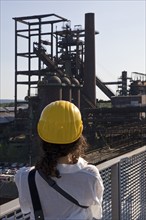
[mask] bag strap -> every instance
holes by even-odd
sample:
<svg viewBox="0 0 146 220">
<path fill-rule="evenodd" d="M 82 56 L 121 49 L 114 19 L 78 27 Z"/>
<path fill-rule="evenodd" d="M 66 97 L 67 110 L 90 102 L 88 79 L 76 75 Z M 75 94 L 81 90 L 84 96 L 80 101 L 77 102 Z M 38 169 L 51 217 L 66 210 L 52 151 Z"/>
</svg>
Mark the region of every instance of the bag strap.
<svg viewBox="0 0 146 220">
<path fill-rule="evenodd" d="M 28 179 L 28 181 L 30 192 L 32 202 L 34 211 L 35 219 L 38 220 L 44 220 L 44 217 L 41 205 L 40 200 L 37 189 L 35 181 L 35 175 L 36 171 L 37 170 L 33 169 L 29 172 Z"/>
<path fill-rule="evenodd" d="M 57 185 L 57 183 L 52 179 L 50 178 L 52 177 L 46 177 L 41 170 L 38 170 L 39 173 L 42 178 L 53 188 L 63 196 L 67 199 L 69 200 L 75 204 L 81 207 L 82 208 L 88 208 L 88 206 L 86 206 L 80 205 L 78 201 L 65 191 Z"/>
</svg>

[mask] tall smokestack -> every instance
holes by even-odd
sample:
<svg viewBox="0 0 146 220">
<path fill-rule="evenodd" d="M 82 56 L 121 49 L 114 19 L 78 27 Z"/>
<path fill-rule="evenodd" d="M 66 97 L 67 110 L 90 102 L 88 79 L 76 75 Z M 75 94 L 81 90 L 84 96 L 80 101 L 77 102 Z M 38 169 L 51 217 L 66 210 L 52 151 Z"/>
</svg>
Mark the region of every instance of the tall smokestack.
<svg viewBox="0 0 146 220">
<path fill-rule="evenodd" d="M 96 106 L 96 83 L 95 64 L 95 32 L 94 17 L 94 13 L 86 13 L 85 16 L 85 62 L 84 83 L 83 90 L 85 95 L 87 96 L 94 106 L 95 104 Z"/>
</svg>

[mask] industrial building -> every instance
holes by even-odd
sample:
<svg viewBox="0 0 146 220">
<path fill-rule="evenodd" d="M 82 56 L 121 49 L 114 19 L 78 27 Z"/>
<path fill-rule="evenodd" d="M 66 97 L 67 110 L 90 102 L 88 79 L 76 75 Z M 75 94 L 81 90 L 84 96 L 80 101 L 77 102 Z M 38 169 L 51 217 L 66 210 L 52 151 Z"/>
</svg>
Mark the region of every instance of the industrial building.
<svg viewBox="0 0 146 220">
<path fill-rule="evenodd" d="M 119 166 L 122 166 L 123 171 L 127 162 L 118 160 L 118 168 L 115 168 L 115 162 L 112 162 L 111 168 L 104 164 L 102 168 L 102 163 L 115 158 L 126 153 L 136 150 L 146 145 L 146 74 L 136 72 L 132 73 L 131 77 L 127 76 L 127 71 L 121 71 L 121 75 L 117 82 L 102 82 L 101 77 L 96 73 L 95 48 L 95 35 L 100 33 L 95 30 L 94 17 L 94 13 L 85 13 L 85 29 L 78 25 L 71 27 L 71 21 L 56 14 L 47 14 L 13 18 L 15 23 L 15 92 L 14 109 L 0 108 L 0 118 L 1 140 L 5 137 L 9 146 L 15 149 L 16 155 L 12 160 L 24 161 L 32 165 L 37 157 L 39 146 L 38 138 L 36 130 L 37 121 L 44 106 L 55 100 L 67 100 L 73 103 L 79 107 L 82 113 L 84 126 L 84 133 L 90 145 L 87 155 L 89 161 L 97 165 L 101 168 L 102 176 L 106 184 L 112 188 L 108 198 L 108 191 L 105 192 L 107 199 L 104 204 L 104 219 L 127 220 L 139 218 L 129 217 L 117 218 L 119 214 L 116 210 L 117 197 L 112 204 L 114 186 L 111 187 L 116 177 L 119 181 L 116 186 L 116 191 L 121 188 L 119 175 L 121 175 Z M 96 86 L 109 98 L 111 104 L 110 108 L 102 108 L 98 105 L 99 101 L 96 92 Z M 20 101 L 18 95 L 23 86 L 26 90 L 26 96 L 24 100 Z M 117 85 L 118 89 L 113 93 L 107 85 Z M 146 215 L 144 209 L 138 206 L 138 213 L 141 208 L 142 217 L 140 219 L 145 219 Z M 111 202 L 116 213 L 115 219 L 111 213 Z M 123 202 L 123 207 L 127 205 L 124 193 Z M 135 163 L 131 160 L 132 156 L 128 154 L 129 163 Z M 146 197 L 140 199 L 145 205 Z M 145 155 L 144 148 L 141 152 L 140 156 Z M 145 160 L 143 157 L 141 161 L 143 166 Z M 113 176 L 111 180 L 108 175 Z M 145 192 L 141 186 L 140 190 Z M 127 176 L 130 175 L 130 170 Z M 108 214 L 105 213 L 108 209 Z M 136 215 L 132 213 L 131 216 Z"/>
</svg>

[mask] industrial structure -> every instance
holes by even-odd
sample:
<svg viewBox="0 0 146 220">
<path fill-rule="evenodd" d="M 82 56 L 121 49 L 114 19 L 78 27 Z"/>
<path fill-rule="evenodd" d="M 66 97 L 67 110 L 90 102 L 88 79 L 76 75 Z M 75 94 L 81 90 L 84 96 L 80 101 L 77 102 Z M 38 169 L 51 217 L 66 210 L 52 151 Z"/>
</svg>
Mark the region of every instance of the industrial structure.
<svg viewBox="0 0 146 220">
<path fill-rule="evenodd" d="M 12 163 L 16 162 L 30 165 L 34 164 L 37 158 L 39 147 L 39 143 L 36 128 L 37 122 L 43 107 L 55 100 L 67 100 L 72 102 L 81 109 L 84 126 L 84 134 L 88 141 L 90 146 L 86 153 L 88 161 L 102 167 L 103 162 L 146 145 L 146 74 L 143 73 L 133 72 L 129 78 L 127 71 L 123 70 L 117 82 L 102 82 L 96 71 L 95 50 L 95 35 L 100 33 L 95 30 L 94 17 L 94 13 L 87 13 L 85 16 L 85 29 L 80 25 L 76 25 L 71 29 L 71 21 L 55 14 L 39 15 L 13 18 L 15 22 L 15 96 L 14 107 L 0 107 L 0 162 L 4 162 L 8 161 Z M 131 175 L 127 168 L 134 169 L 138 163 L 137 177 L 139 174 L 139 170 L 144 167 L 145 161 L 145 153 L 143 149 L 141 156 L 133 156 L 126 162 L 127 166 L 125 169 L 125 159 L 117 166 L 114 161 L 110 169 L 106 164 L 104 168 L 100 169 L 105 187 L 105 197 L 103 207 L 105 219 L 110 219 L 112 214 L 115 219 L 119 219 L 119 210 L 124 213 L 123 208 L 126 203 L 127 217 L 122 219 L 129 219 L 129 209 L 129 201 L 125 203 L 124 189 L 120 199 L 117 191 L 115 198 L 115 191 L 125 187 L 124 182 L 129 181 L 129 188 L 131 178 L 127 178 Z M 12 200 L 18 196 L 15 184 L 11 182 L 8 184 L 0 183 L 1 191 L 2 203 Z M 102 107 L 97 98 L 96 91 L 96 86 L 109 98 L 111 106 Z M 20 101 L 19 94 L 21 89 L 25 90 L 26 94 L 25 99 Z M 108 85 L 117 85 L 117 90 L 114 94 L 108 87 Z M 119 169 L 123 163 L 124 175 Z M 144 184 L 141 184 L 141 191 L 145 192 Z M 140 205 L 132 210 L 142 210 Z M 134 195 L 137 202 L 137 191 Z M 140 200 L 145 202 L 145 197 Z M 116 208 L 119 201 L 119 209 Z M 121 184 L 119 179 L 121 174 Z M 131 216 L 136 215 L 132 212 Z M 138 159 L 141 162 L 137 163 Z M 143 212 L 145 214 L 145 207 Z M 135 161 L 136 165 L 133 165 Z"/>
<path fill-rule="evenodd" d="M 123 70 L 117 82 L 102 82 L 96 72 L 95 51 L 95 35 L 100 33 L 94 29 L 94 13 L 87 13 L 85 16 L 85 29 L 78 25 L 71 29 L 71 21 L 55 14 L 38 15 L 32 16 L 14 18 L 15 24 L 15 98 L 14 107 L 0 107 L 0 159 L 1 165 L 10 166 L 6 160 L 10 162 L 13 168 L 19 169 L 23 163 L 29 166 L 35 163 L 38 154 L 39 144 L 36 128 L 37 121 L 44 106 L 55 100 L 67 100 L 72 102 L 80 108 L 82 115 L 84 127 L 84 134 L 89 142 L 90 146 L 86 153 L 87 160 L 97 166 L 101 174 L 105 188 L 103 202 L 103 220 L 128 220 L 137 219 L 142 220 L 146 219 L 146 189 L 145 184 L 146 160 L 146 74 L 142 73 L 134 72 L 128 78 L 127 71 Z M 6 203 L 1 208 L 0 219 L 30 219 L 29 213 L 23 216 L 18 199 L 12 200 L 18 197 L 18 192 L 15 183 L 9 179 L 9 183 L 4 182 L 0 182 L 1 191 L 0 196 L 1 204 Z M 102 107 L 96 96 L 96 86 L 109 98 L 111 106 Z M 26 99 L 20 102 L 19 97 L 20 89 L 26 90 Z M 108 87 L 108 85 L 117 85 L 117 90 L 114 94 Z"/>
<path fill-rule="evenodd" d="M 121 76 L 117 82 L 102 82 L 96 73 L 95 48 L 95 35 L 100 33 L 95 30 L 94 13 L 87 13 L 85 16 L 85 29 L 80 25 L 76 25 L 71 29 L 71 21 L 55 14 L 48 14 L 13 18 L 15 22 L 15 96 L 14 121 L 10 124 L 9 142 L 16 147 L 20 146 L 28 149 L 29 157 L 35 159 L 37 155 L 36 146 L 38 143 L 36 129 L 36 125 L 41 112 L 44 107 L 51 102 L 57 100 L 68 100 L 78 106 L 82 112 L 84 125 L 84 133 L 88 140 L 91 146 L 89 152 L 106 147 L 110 149 L 114 147 L 119 150 L 143 146 L 146 142 L 146 74 L 134 72 L 129 78 L 126 71 L 122 71 Z M 111 100 L 112 108 L 100 108 L 96 96 L 96 86 Z M 25 100 L 21 101 L 19 99 L 20 88 L 25 89 L 26 93 Z M 117 94 L 112 92 L 107 86 L 115 83 L 118 87 Z M 22 110 L 23 103 L 27 107 Z M 128 89 L 128 80 L 130 85 Z"/>
</svg>

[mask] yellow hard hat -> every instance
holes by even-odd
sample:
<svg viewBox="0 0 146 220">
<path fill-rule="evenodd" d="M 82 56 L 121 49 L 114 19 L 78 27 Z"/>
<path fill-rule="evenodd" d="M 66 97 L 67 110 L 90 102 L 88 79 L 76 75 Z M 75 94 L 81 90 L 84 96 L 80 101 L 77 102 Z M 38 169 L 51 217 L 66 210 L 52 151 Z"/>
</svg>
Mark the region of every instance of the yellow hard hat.
<svg viewBox="0 0 146 220">
<path fill-rule="evenodd" d="M 83 129 L 83 125 L 80 110 L 72 103 L 68 101 L 61 100 L 50 103 L 43 110 L 40 117 L 37 128 L 40 138 L 47 142 L 57 144 L 67 144 L 71 143 L 75 141 L 81 136 Z"/>
</svg>

